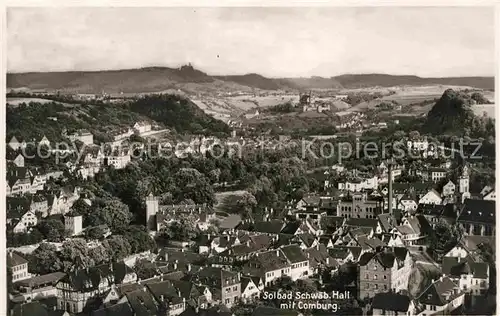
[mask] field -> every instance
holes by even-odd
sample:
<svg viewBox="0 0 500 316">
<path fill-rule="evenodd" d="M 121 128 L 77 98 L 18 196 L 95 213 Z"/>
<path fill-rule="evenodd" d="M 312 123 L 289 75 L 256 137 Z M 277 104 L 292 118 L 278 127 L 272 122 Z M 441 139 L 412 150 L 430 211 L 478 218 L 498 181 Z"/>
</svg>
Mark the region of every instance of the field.
<svg viewBox="0 0 500 316">
<path fill-rule="evenodd" d="M 473 105 L 472 107 L 476 115 L 481 116 L 485 113 L 490 117 L 495 118 L 495 104 L 482 104 L 480 105 Z"/>
<path fill-rule="evenodd" d="M 23 103 L 25 103 L 27 104 L 31 102 L 45 103 L 49 103 L 54 101 L 40 98 L 7 98 L 6 103 L 9 105 L 13 106 L 17 106 Z"/>
</svg>

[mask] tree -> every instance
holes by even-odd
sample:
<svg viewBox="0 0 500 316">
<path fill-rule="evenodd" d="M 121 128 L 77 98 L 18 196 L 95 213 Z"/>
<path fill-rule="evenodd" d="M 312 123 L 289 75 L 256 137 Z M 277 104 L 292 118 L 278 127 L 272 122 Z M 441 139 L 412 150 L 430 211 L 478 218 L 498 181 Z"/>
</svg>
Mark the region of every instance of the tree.
<svg viewBox="0 0 500 316">
<path fill-rule="evenodd" d="M 30 258 L 29 263 L 30 269 L 32 273 L 41 275 L 59 271 L 62 270 L 62 263 L 58 255 L 57 248 L 53 244 L 45 243 L 41 243 L 39 247 L 35 249 Z"/>
<path fill-rule="evenodd" d="M 94 260 L 90 256 L 86 241 L 80 238 L 73 238 L 75 239 L 70 239 L 64 242 L 60 254 L 60 258 L 62 262 L 62 270 L 65 272 L 74 271 L 74 270 L 86 268 L 94 266 L 95 264 Z"/>
<path fill-rule="evenodd" d="M 156 243 L 146 230 L 144 226 L 138 226 L 129 226 L 126 230 L 122 232 L 124 237 L 129 243 L 131 247 L 131 253 L 138 253 L 142 252 L 156 248 Z"/>
<path fill-rule="evenodd" d="M 197 235 L 197 231 L 195 225 L 190 221 L 186 219 L 181 219 L 181 220 L 173 222 L 168 225 L 161 230 L 159 236 L 160 240 L 164 242 L 168 242 L 169 240 L 180 241 L 189 241 L 194 239 Z"/>
<path fill-rule="evenodd" d="M 110 258 L 108 257 L 108 253 L 106 249 L 103 245 L 98 245 L 98 246 L 90 248 L 88 252 L 90 257 L 93 261 L 95 265 L 106 263 L 110 261 Z"/>
<path fill-rule="evenodd" d="M 85 232 L 85 236 L 87 240 L 95 240 L 102 239 L 106 233 L 102 226 L 96 226 L 94 227 L 88 227 Z"/>
<path fill-rule="evenodd" d="M 248 218 L 252 218 L 252 214 L 253 208 L 257 205 L 257 201 L 254 195 L 250 194 L 252 193 L 245 192 L 239 199 L 236 204 L 243 217 Z"/>
<path fill-rule="evenodd" d="M 451 225 L 443 221 L 439 221 L 436 225 L 433 232 L 429 237 L 429 249 L 434 256 L 436 260 L 440 261 L 443 256 L 454 247 L 457 245 L 462 236 L 462 232 L 460 228 L 455 225 Z"/>
<path fill-rule="evenodd" d="M 157 269 L 155 264 L 145 259 L 142 259 L 137 262 L 134 268 L 136 272 L 139 279 L 148 279 L 154 277 L 157 273 Z"/>
<path fill-rule="evenodd" d="M 118 231 L 127 227 L 132 219 L 132 214 L 129 210 L 128 206 L 123 203 L 117 199 L 99 199 L 95 202 L 97 209 L 90 214 L 89 219 L 91 225 L 96 226 L 105 224 L 114 232 Z"/>
<path fill-rule="evenodd" d="M 63 241 L 66 237 L 66 232 L 64 224 L 60 220 L 54 219 L 48 219 L 46 220 L 42 220 L 38 225 L 40 231 L 47 240 L 51 242 L 59 242 Z"/>
<path fill-rule="evenodd" d="M 107 257 L 113 259 L 111 260 L 117 261 L 121 260 L 131 254 L 131 247 L 129 243 L 126 238 L 120 235 L 113 235 L 102 243 L 103 247 L 105 248 L 107 253 Z"/>
<path fill-rule="evenodd" d="M 420 133 L 417 131 L 411 131 L 409 134 L 410 139 L 414 140 L 419 138 L 420 137 Z"/>
</svg>

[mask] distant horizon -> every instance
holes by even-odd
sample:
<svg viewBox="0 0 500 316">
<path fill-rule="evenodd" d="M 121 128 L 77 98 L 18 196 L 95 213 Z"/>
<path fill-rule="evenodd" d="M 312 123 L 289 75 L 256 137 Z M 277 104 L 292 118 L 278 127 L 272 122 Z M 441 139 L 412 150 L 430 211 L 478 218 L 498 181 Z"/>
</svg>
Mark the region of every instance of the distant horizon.
<svg viewBox="0 0 500 316">
<path fill-rule="evenodd" d="M 237 75 L 256 73 L 268 78 L 309 78 L 314 76 L 328 78 L 344 74 L 375 74 L 412 75 L 424 78 L 475 77 L 495 77 L 495 37 L 494 8 L 485 6 L 465 7 L 393 7 L 386 7 L 191 7 L 136 7 L 69 7 L 7 8 L 7 73 L 21 73 L 88 71 L 111 71 L 146 68 L 154 66 L 172 68 L 164 65 L 182 65 L 191 62 L 196 68 L 214 76 Z"/>
<path fill-rule="evenodd" d="M 453 76 L 420 76 L 417 74 L 403 73 L 405 74 L 365 72 L 367 73 L 360 72 L 342 73 L 336 75 L 326 76 L 315 75 L 290 77 L 274 76 L 267 76 L 256 72 L 242 73 L 216 74 L 211 73 L 204 70 L 191 63 L 191 66 L 195 69 L 213 77 L 236 76 L 258 75 L 270 79 L 288 79 L 286 78 L 301 79 L 320 78 L 327 79 L 342 76 L 371 75 L 400 76 L 405 76 L 423 78 L 425 79 L 432 78 L 440 79 L 438 78 L 495 78 L 495 75 L 475 75 Z M 61 73 L 76 73 L 80 72 L 85 73 L 113 72 L 137 70 L 152 69 L 152 68 L 165 69 L 178 69 L 183 66 L 187 66 L 190 64 L 188 63 L 175 66 L 158 65 L 128 68 L 112 69 L 104 69 L 94 70 L 90 69 L 74 70 L 39 71 L 13 72 L 8 71 L 7 74 L 19 75 L 26 74 Z"/>
</svg>

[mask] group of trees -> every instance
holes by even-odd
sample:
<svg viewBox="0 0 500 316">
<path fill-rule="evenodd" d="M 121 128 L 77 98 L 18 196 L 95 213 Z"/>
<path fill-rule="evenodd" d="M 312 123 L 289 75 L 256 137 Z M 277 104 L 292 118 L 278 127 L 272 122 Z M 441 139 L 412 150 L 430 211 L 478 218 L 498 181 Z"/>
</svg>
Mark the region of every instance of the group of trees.
<svg viewBox="0 0 500 316">
<path fill-rule="evenodd" d="M 31 254 L 28 257 L 31 273 L 44 274 L 59 271 L 67 272 L 90 267 L 97 265 L 121 260 L 132 254 L 155 249 L 156 245 L 154 240 L 148 234 L 142 226 L 130 226 L 121 234 L 113 235 L 105 239 L 90 248 L 84 238 L 76 238 L 68 239 L 62 243 L 62 247 L 59 252 L 55 245 L 50 243 L 41 243 L 39 247 Z"/>
<path fill-rule="evenodd" d="M 30 228 L 29 232 L 23 233 L 17 233 L 15 234 L 8 230 L 7 233 L 7 247 L 17 247 L 27 245 L 40 243 L 44 240 L 51 242 L 62 242 L 68 235 L 64 225 L 61 220 L 53 218 L 49 218 L 41 221 L 35 226 Z"/>
</svg>

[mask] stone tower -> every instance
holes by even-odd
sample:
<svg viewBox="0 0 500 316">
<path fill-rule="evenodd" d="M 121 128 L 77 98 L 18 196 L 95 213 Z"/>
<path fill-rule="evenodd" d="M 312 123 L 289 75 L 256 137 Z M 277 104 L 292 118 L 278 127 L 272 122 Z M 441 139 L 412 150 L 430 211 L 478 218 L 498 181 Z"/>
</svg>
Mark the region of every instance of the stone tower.
<svg viewBox="0 0 500 316">
<path fill-rule="evenodd" d="M 158 212 L 159 208 L 159 201 L 158 197 L 153 196 L 152 193 L 150 195 L 146 197 L 146 226 L 148 230 L 156 230 L 156 216 Z"/>
</svg>

